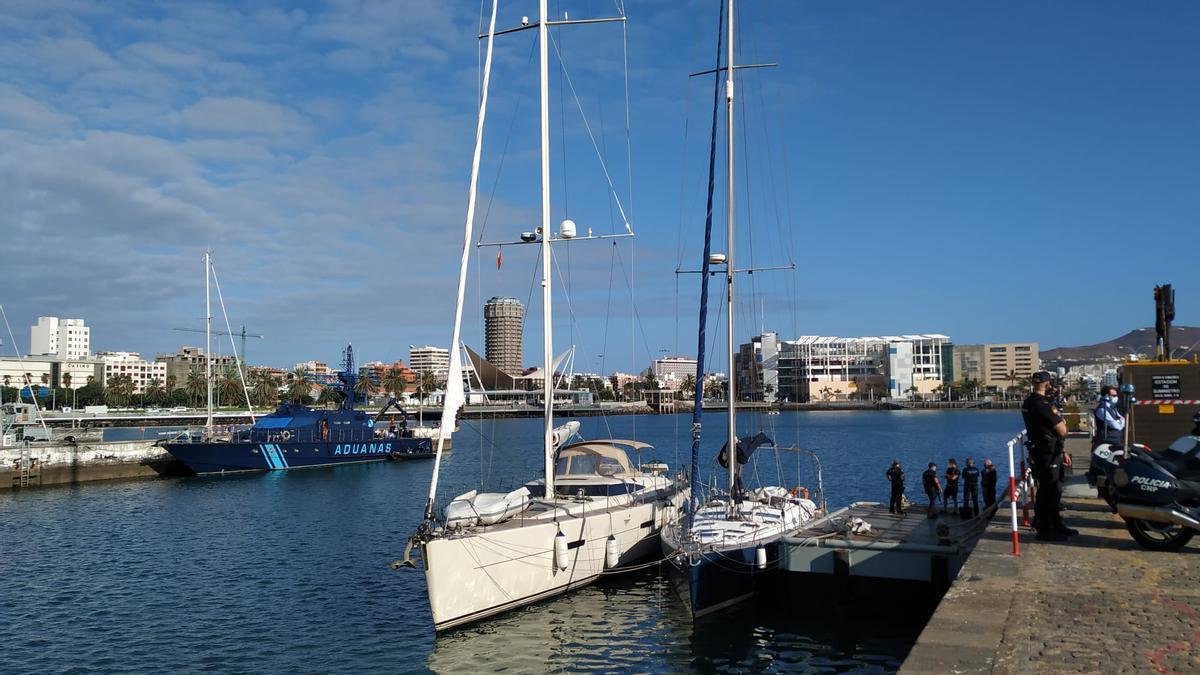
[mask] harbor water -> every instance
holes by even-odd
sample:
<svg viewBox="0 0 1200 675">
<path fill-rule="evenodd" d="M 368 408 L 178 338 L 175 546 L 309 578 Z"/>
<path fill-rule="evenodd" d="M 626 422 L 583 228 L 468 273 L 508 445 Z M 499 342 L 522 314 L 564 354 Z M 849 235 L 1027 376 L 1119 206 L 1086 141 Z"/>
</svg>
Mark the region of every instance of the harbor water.
<svg viewBox="0 0 1200 675">
<path fill-rule="evenodd" d="M 386 462 L 324 469 L 220 477 L 127 481 L 0 493 L 0 601 L 5 647 L 0 653 L 0 672 L 364 672 L 889 672 L 897 669 L 922 626 L 861 616 L 838 623 L 820 605 L 748 606 L 693 622 L 657 568 L 604 579 L 589 587 L 435 639 L 420 570 L 389 570 L 422 513 L 432 462 Z M 781 444 L 797 443 L 820 453 L 830 508 L 860 499 L 886 501 L 888 488 L 883 475 L 893 458 L 907 468 L 909 498 L 919 499 L 921 472 L 927 462 L 990 456 L 1004 469 L 1003 444 L 1022 425 L 1016 412 L 890 412 L 803 412 L 744 417 L 746 429 L 762 427 Z M 540 474 L 538 419 L 465 420 L 444 466 L 442 500 L 483 484 L 490 489 L 506 489 Z M 636 438 L 657 445 L 656 457 L 675 467 L 688 460 L 691 417 L 679 416 L 583 418 L 584 437 Z M 811 466 L 760 450 L 746 480 L 813 487 Z M 723 438 L 724 417 L 705 414 L 705 439 Z M 712 461 L 719 441 L 705 443 L 701 476 L 720 475 Z"/>
</svg>

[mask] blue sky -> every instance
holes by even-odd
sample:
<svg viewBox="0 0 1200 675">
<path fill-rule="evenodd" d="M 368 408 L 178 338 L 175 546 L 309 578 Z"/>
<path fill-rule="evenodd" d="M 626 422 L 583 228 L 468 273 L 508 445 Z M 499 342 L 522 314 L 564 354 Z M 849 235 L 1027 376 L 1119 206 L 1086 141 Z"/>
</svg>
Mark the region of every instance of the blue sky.
<svg viewBox="0 0 1200 675">
<path fill-rule="evenodd" d="M 36 315 L 86 318 L 95 348 L 166 352 L 190 340 L 170 328 L 203 326 L 202 250 L 212 247 L 232 321 L 268 338 L 251 346 L 251 360 L 286 366 L 310 357 L 332 361 L 348 340 L 365 360 L 406 358 L 409 343 L 447 345 L 474 127 L 479 3 L 446 2 L 170 3 L 6 0 L 0 7 L 0 293 L 23 350 Z M 737 333 L 864 335 L 939 332 L 961 342 L 1036 340 L 1045 348 L 1102 341 L 1153 322 L 1152 285 L 1171 281 L 1179 291 L 1177 324 L 1200 325 L 1200 273 L 1195 262 L 1200 176 L 1200 9 L 1192 3 L 861 3 L 748 1 L 741 4 L 739 62 L 774 61 L 781 67 L 746 73 L 739 88 L 738 259 L 757 265 L 797 263 L 798 270 L 742 277 Z M 631 154 L 626 153 L 621 27 L 564 28 L 555 35 L 578 105 L 552 52 L 555 213 L 603 234 L 621 229 L 584 117 L 638 237 L 633 242 L 573 244 L 556 252 L 556 345 L 577 344 L 579 370 L 632 370 L 662 352 L 694 354 L 697 277 L 673 274 L 698 262 L 711 80 L 685 75 L 712 66 L 716 2 L 627 2 Z M 537 221 L 536 84 L 530 31 L 498 40 L 481 188 L 484 240 L 511 240 Z M 534 249 L 507 247 L 497 271 L 495 249 L 484 249 L 470 279 L 465 339 L 481 345 L 481 303 L 494 294 L 531 297 Z M 614 14 L 616 2 L 550 2 L 573 18 Z M 536 14 L 536 2 L 501 3 L 501 28 Z M 530 322 L 525 361 L 540 355 L 540 328 Z"/>
</svg>

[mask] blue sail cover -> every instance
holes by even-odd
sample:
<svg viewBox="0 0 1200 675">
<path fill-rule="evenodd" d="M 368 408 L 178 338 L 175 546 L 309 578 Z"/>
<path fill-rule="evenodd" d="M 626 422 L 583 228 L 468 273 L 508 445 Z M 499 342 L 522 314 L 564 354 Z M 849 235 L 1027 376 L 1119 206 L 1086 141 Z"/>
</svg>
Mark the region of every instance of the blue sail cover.
<svg viewBox="0 0 1200 675">
<path fill-rule="evenodd" d="M 716 64 L 717 68 L 714 78 L 713 108 L 710 135 L 710 148 L 706 214 L 701 269 L 701 292 L 699 308 L 697 362 L 693 417 L 690 474 L 693 503 L 700 503 L 696 494 L 697 484 L 696 478 L 699 474 L 703 389 L 704 378 L 708 292 L 708 282 L 710 266 L 711 240 L 715 183 L 716 139 L 721 84 L 720 75 L 720 55 L 723 42 L 725 9 L 723 0 L 720 9 Z M 696 508 L 689 508 L 687 524 L 689 531 L 693 524 Z"/>
</svg>

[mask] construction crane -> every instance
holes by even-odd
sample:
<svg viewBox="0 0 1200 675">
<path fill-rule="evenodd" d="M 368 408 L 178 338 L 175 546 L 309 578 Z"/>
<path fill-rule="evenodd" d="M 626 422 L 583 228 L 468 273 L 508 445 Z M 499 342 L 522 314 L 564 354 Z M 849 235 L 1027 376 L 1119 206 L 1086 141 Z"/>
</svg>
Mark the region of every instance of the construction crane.
<svg viewBox="0 0 1200 675">
<path fill-rule="evenodd" d="M 246 332 L 246 327 L 243 325 L 240 332 L 230 333 L 223 331 L 215 330 L 211 331 L 212 334 L 220 336 L 231 335 L 234 337 L 240 337 L 241 341 L 241 347 L 240 358 L 243 363 L 248 363 L 246 355 L 246 340 L 249 338 L 260 339 L 264 339 L 265 336 L 257 334 L 250 334 Z M 172 330 L 184 332 L 203 333 L 207 332 L 202 329 L 180 328 L 173 328 Z"/>
</svg>

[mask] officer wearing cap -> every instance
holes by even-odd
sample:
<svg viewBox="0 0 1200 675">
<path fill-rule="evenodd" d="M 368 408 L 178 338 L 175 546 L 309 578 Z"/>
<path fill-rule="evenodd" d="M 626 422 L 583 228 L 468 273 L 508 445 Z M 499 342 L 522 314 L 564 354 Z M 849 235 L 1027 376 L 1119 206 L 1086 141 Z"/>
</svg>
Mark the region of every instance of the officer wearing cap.
<svg viewBox="0 0 1200 675">
<path fill-rule="evenodd" d="M 1034 508 L 1035 512 L 1034 526 L 1037 530 L 1037 539 L 1045 541 L 1062 541 L 1076 532 L 1063 524 L 1058 510 L 1061 497 L 1059 462 L 1069 462 L 1069 458 L 1061 448 L 1059 441 L 1067 436 L 1067 428 L 1065 422 L 1055 409 L 1047 395 L 1051 382 L 1051 375 L 1046 371 L 1038 371 L 1032 375 L 1032 392 L 1023 402 L 1021 410 L 1027 432 L 1032 474 L 1038 485 Z"/>
<path fill-rule="evenodd" d="M 886 474 L 891 486 L 891 491 L 889 507 L 889 513 L 904 514 L 903 503 L 905 476 L 899 460 L 894 460 Z"/>
</svg>

